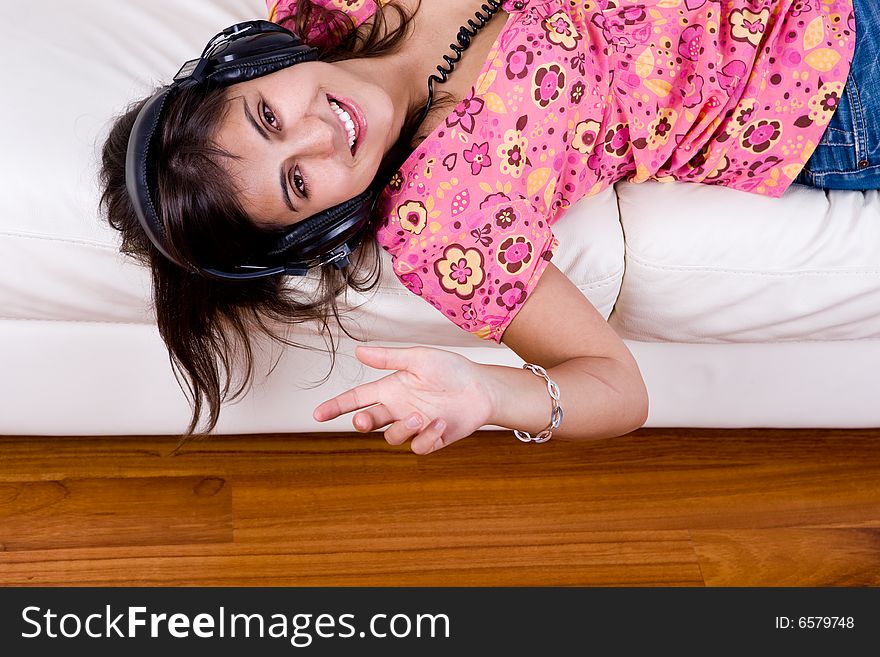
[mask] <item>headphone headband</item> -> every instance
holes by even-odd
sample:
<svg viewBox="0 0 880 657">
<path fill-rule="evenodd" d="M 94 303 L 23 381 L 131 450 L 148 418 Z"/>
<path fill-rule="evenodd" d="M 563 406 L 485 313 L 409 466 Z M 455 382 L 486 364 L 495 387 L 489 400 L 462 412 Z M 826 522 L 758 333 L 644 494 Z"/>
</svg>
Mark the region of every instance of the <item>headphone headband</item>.
<svg viewBox="0 0 880 657">
<path fill-rule="evenodd" d="M 150 172 L 155 163 L 152 159 L 167 107 L 182 90 L 198 85 L 223 87 L 257 78 L 302 62 L 317 60 L 319 53 L 317 49 L 302 42 L 296 34 L 275 23 L 258 20 L 232 25 L 216 35 L 208 42 L 200 58 L 185 62 L 170 84 L 157 90 L 141 109 L 132 128 L 126 156 L 126 186 L 136 214 L 148 238 L 162 255 L 184 269 L 212 278 L 226 280 L 248 280 L 281 274 L 303 276 L 311 268 L 331 264 L 340 269 L 349 265 L 348 257 L 365 235 L 378 192 L 374 185 L 356 197 L 297 223 L 275 240 L 270 246 L 263 262 L 238 265 L 235 271 L 223 271 L 182 261 L 170 253 L 167 233 L 157 210 L 156 191 L 150 184 Z"/>
</svg>

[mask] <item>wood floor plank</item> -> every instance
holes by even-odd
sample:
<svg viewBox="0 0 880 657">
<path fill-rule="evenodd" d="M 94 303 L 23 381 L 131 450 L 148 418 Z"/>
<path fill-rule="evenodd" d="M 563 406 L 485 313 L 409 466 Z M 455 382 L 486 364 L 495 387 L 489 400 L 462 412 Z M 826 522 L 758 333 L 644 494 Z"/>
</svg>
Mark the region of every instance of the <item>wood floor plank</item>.
<svg viewBox="0 0 880 657">
<path fill-rule="evenodd" d="M 874 587 L 880 586 L 880 526 L 863 528 L 788 528 L 753 530 L 721 531 L 699 530 L 691 532 L 707 586 L 798 586 L 817 581 L 825 586 Z"/>
<path fill-rule="evenodd" d="M 425 458 L 383 442 L 381 434 L 219 436 L 189 444 L 173 456 L 174 437 L 0 437 L 0 584 L 205 585 L 269 584 L 346 585 L 703 585 L 783 582 L 813 585 L 876 581 L 876 533 L 880 528 L 880 430 L 769 430 L 644 429 L 623 437 L 583 443 L 554 441 L 541 445 L 522 445 L 508 432 L 483 432 Z M 832 561 L 818 568 L 820 553 L 830 548 Z"/>
<path fill-rule="evenodd" d="M 232 537 L 231 494 L 222 478 L 192 477 L 173 477 L 89 479 L 0 483 L 0 550 L 7 552 L 77 547 L 133 546 L 230 541 Z"/>
<path fill-rule="evenodd" d="M 703 586 L 699 567 L 687 532 L 595 532 L 546 535 L 528 543 L 513 537 L 469 542 L 425 537 L 400 550 L 400 538 L 351 539 L 334 545 L 324 544 L 318 552 L 309 540 L 258 546 L 243 543 L 196 546 L 145 546 L 134 553 L 127 549 L 80 549 L 22 552 L 0 554 L 0 571 L 4 585 L 118 585 L 121 577 L 130 585 L 227 585 L 460 586 L 550 585 L 565 586 Z"/>
</svg>

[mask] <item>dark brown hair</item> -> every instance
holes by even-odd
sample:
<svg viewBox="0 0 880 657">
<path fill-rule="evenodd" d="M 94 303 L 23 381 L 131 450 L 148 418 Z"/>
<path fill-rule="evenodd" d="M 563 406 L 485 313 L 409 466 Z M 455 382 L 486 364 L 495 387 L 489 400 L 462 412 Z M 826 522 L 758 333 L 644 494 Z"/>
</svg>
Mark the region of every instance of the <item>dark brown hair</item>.
<svg viewBox="0 0 880 657">
<path fill-rule="evenodd" d="M 100 204 L 110 224 L 123 235 L 120 250 L 151 269 L 155 313 L 160 334 L 167 347 L 173 370 L 192 407 L 192 419 L 177 448 L 194 436 L 205 406 L 208 412 L 205 435 L 215 428 L 222 403 L 240 398 L 253 383 L 255 364 L 254 338 L 267 338 L 292 347 L 310 348 L 281 336 L 282 328 L 310 322 L 320 327 L 330 358 L 330 369 L 318 385 L 328 379 L 335 364 L 336 349 L 330 319 L 349 337 L 356 340 L 340 320 L 337 298 L 349 289 L 362 293 L 377 287 L 382 272 L 379 247 L 372 233 L 352 255 L 349 268 L 322 267 L 314 288 L 305 290 L 286 285 L 282 276 L 246 281 L 218 281 L 185 271 L 163 257 L 145 235 L 134 212 L 125 185 L 125 160 L 129 136 L 144 99 L 129 106 L 114 122 L 102 151 Z M 219 161 L 229 155 L 217 147 L 213 139 L 228 107 L 225 89 L 190 88 L 181 92 L 169 105 L 156 151 L 158 212 L 168 234 L 168 249 L 178 259 L 221 268 L 233 266 L 265 236 L 248 219 L 232 192 L 235 187 Z M 390 31 L 385 16 L 378 7 L 373 20 L 356 31 L 350 17 L 340 10 L 323 8 L 312 0 L 299 0 L 295 14 L 281 23 L 298 34 L 311 34 L 315 25 L 327 25 L 331 34 L 345 35 L 337 45 L 320 50 L 319 61 L 329 62 L 393 54 L 407 37 L 420 3 L 412 14 L 393 2 L 385 5 L 398 13 L 399 25 Z M 385 183 L 412 150 L 424 107 L 410 108 L 399 138 L 380 168 L 375 180 Z M 441 91 L 433 108 L 447 104 L 452 95 Z"/>
</svg>

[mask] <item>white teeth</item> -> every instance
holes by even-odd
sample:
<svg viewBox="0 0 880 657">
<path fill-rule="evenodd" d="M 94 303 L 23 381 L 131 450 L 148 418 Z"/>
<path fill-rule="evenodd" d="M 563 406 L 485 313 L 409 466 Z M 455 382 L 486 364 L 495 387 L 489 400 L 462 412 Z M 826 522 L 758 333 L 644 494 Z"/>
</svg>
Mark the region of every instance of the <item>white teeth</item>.
<svg viewBox="0 0 880 657">
<path fill-rule="evenodd" d="M 347 130 L 349 135 L 349 147 L 352 148 L 356 140 L 356 134 L 355 125 L 349 114 L 344 110 L 334 101 L 329 101 L 332 108 L 340 118 Z"/>
</svg>

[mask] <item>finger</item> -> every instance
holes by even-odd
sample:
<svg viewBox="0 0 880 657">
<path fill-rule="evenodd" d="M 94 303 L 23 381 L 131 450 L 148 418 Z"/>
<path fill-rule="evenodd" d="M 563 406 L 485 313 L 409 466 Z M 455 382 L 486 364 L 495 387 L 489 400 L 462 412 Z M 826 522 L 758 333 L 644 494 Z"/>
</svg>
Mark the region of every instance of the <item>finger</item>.
<svg viewBox="0 0 880 657">
<path fill-rule="evenodd" d="M 448 444 L 444 438 L 443 433 L 446 429 L 446 424 L 441 418 L 437 418 L 412 440 L 411 450 L 417 454 L 427 454 L 442 448 Z"/>
<path fill-rule="evenodd" d="M 400 348 L 373 346 L 364 346 L 358 345 L 356 349 L 356 357 L 363 363 L 376 369 L 408 370 L 414 366 L 420 356 L 420 347 L 404 347 Z"/>
<path fill-rule="evenodd" d="M 313 410 L 313 417 L 316 421 L 321 422 L 333 419 L 340 415 L 364 408 L 379 403 L 379 389 L 380 381 L 373 381 L 348 390 L 329 400 L 323 402 Z"/>
<path fill-rule="evenodd" d="M 384 433 L 386 441 L 392 445 L 401 445 L 415 435 L 424 427 L 426 420 L 418 413 L 412 413 L 404 419 L 394 422 Z"/>
<path fill-rule="evenodd" d="M 358 431 L 366 432 L 373 431 L 392 423 L 395 419 L 387 407 L 383 404 L 377 404 L 361 411 L 355 414 L 352 419 L 353 426 Z"/>
</svg>

